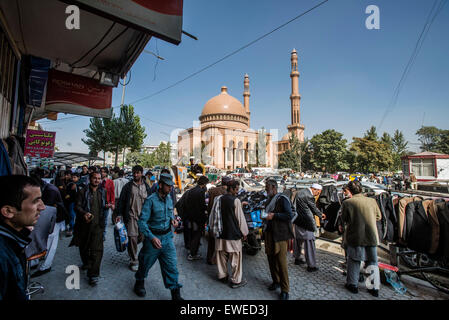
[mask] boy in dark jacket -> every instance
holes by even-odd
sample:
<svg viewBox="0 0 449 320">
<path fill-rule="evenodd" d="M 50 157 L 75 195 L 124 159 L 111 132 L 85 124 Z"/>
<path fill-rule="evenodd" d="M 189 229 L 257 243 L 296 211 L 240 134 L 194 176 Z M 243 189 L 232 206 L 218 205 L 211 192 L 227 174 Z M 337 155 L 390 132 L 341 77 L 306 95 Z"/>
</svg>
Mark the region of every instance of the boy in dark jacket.
<svg viewBox="0 0 449 320">
<path fill-rule="evenodd" d="M 0 300 L 27 300 L 26 289 L 27 285 L 26 276 L 26 260 L 24 249 L 32 240 L 28 237 L 31 231 L 27 228 L 35 225 L 39 217 L 40 212 L 46 208 L 41 198 L 40 184 L 29 177 L 20 175 L 13 176 L 4 176 L 0 177 Z"/>
</svg>

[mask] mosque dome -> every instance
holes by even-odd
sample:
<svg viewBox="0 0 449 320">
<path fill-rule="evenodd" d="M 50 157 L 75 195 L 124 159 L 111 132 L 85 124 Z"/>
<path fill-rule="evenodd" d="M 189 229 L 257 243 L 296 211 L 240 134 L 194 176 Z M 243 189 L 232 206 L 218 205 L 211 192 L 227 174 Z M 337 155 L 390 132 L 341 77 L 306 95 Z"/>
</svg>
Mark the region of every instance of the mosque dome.
<svg viewBox="0 0 449 320">
<path fill-rule="evenodd" d="M 228 94 L 226 85 L 221 88 L 221 93 L 207 101 L 199 118 L 202 123 L 207 122 L 225 121 L 238 122 L 243 124 L 247 126 L 249 119 L 244 107 L 240 101 L 234 97 Z"/>
</svg>

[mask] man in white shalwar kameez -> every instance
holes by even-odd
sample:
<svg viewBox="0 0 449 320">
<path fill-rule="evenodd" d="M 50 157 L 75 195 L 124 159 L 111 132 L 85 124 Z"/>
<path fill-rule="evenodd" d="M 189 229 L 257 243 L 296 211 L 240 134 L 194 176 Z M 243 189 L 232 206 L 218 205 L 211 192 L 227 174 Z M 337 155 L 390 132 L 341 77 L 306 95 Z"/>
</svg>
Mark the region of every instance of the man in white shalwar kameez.
<svg viewBox="0 0 449 320">
<path fill-rule="evenodd" d="M 245 279 L 242 279 L 242 239 L 245 240 L 248 233 L 248 228 L 240 200 L 236 196 L 239 189 L 239 182 L 234 180 L 229 183 L 227 189 L 227 194 L 221 196 L 216 200 L 221 202 L 219 209 L 221 214 L 218 216 L 221 220 L 222 229 L 220 235 L 216 240 L 215 245 L 217 267 L 219 280 L 225 283 L 228 283 L 228 275 L 227 264 L 230 260 L 231 268 L 230 287 L 235 288 L 244 286 L 247 282 Z"/>
</svg>

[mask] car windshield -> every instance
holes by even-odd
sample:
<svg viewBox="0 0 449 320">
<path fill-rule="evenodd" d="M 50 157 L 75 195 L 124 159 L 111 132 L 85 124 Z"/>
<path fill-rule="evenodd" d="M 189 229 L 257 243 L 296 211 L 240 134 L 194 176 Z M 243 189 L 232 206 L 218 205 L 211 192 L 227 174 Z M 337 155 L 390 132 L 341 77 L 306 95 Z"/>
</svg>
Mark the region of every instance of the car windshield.
<svg viewBox="0 0 449 320">
<path fill-rule="evenodd" d="M 256 187 L 263 186 L 255 180 L 253 179 L 244 179 L 244 180 L 249 186 L 254 187 Z"/>
</svg>

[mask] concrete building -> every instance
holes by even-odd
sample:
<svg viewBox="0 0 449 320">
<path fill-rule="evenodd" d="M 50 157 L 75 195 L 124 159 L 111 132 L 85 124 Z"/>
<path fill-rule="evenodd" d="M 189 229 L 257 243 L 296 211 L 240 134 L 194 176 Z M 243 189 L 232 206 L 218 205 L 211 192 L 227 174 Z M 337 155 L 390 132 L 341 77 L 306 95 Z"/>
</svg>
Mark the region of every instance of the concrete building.
<svg viewBox="0 0 449 320">
<path fill-rule="evenodd" d="M 449 155 L 431 152 L 423 152 L 416 154 L 402 157 L 403 172 L 405 176 L 409 177 L 411 173 L 414 173 L 418 181 L 449 181 Z"/>
</svg>

